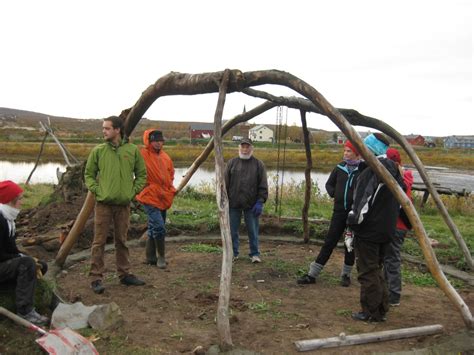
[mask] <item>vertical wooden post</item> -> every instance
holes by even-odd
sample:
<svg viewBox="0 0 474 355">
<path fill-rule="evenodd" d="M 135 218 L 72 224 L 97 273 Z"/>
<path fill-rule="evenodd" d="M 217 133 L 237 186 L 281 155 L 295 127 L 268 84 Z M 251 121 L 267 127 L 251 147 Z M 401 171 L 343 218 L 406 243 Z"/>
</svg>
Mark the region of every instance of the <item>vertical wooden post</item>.
<svg viewBox="0 0 474 355">
<path fill-rule="evenodd" d="M 311 178 L 312 160 L 310 144 L 309 139 L 309 132 L 307 127 L 306 116 L 306 111 L 300 110 L 302 125 L 304 141 L 307 163 L 305 170 L 305 196 L 304 205 L 302 210 L 302 214 L 304 237 L 304 242 L 307 243 L 309 242 L 309 232 L 308 213 L 311 196 L 311 192 L 312 182 Z"/>
<path fill-rule="evenodd" d="M 44 149 L 44 145 L 48 135 L 48 133 L 46 130 L 41 144 L 40 150 L 37 157 L 35 164 L 27 179 L 25 184 L 28 185 L 33 174 L 37 167 L 41 157 L 42 153 Z"/>
<path fill-rule="evenodd" d="M 233 347 L 230 330 L 229 315 L 229 309 L 230 291 L 232 271 L 232 244 L 229 221 L 229 203 L 225 185 L 224 172 L 224 162 L 222 148 L 222 141 L 221 124 L 228 82 L 230 74 L 230 70 L 225 70 L 222 79 L 219 90 L 219 96 L 214 119 L 214 139 L 215 151 L 216 173 L 216 197 L 219 214 L 220 226 L 223 248 L 223 253 L 217 314 L 217 325 L 221 350 L 226 351 Z"/>
</svg>

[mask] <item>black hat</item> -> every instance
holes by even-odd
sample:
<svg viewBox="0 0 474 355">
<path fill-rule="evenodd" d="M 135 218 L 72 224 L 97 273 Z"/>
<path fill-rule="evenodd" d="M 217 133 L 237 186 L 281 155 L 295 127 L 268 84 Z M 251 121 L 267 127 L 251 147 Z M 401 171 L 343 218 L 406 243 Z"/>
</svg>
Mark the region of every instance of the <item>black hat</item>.
<svg viewBox="0 0 474 355">
<path fill-rule="evenodd" d="M 162 131 L 157 130 L 153 130 L 155 131 L 150 132 L 149 137 L 149 142 L 158 141 L 164 141 L 164 139 Z"/>
<path fill-rule="evenodd" d="M 242 138 L 240 141 L 239 145 L 246 144 L 253 146 L 253 145 L 252 141 L 248 138 Z"/>
</svg>

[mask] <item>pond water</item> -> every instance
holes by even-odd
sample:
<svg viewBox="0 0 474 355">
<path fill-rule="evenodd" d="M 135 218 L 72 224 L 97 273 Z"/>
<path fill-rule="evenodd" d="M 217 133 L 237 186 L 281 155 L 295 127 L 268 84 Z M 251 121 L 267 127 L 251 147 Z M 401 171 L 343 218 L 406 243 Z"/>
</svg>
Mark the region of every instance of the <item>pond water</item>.
<svg viewBox="0 0 474 355">
<path fill-rule="evenodd" d="M 34 162 L 13 162 L 0 160 L 0 181 L 5 180 L 11 180 L 22 184 L 26 181 L 34 166 Z M 66 166 L 64 164 L 48 162 L 50 163 L 39 164 L 36 169 L 30 181 L 32 183 L 48 183 L 57 184 L 58 182 L 56 171 L 58 169 L 62 172 L 66 170 Z M 215 176 L 215 172 L 213 168 L 209 167 L 200 167 L 194 174 L 187 185 L 195 186 L 213 183 Z M 283 179 L 283 183 L 300 183 L 304 181 L 304 170 L 294 170 L 280 171 L 278 182 Z M 312 171 L 311 177 L 324 192 L 324 185 L 329 175 L 327 172 L 316 172 Z M 175 186 L 178 186 L 188 168 L 175 168 Z M 276 169 L 268 169 L 268 181 L 270 185 L 275 184 L 277 172 Z"/>
</svg>

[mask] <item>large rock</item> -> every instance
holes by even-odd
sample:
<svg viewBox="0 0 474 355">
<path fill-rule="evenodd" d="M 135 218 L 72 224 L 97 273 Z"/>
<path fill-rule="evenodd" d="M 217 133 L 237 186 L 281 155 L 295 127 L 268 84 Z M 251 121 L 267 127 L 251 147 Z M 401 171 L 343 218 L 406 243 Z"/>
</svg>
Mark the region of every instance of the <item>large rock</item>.
<svg viewBox="0 0 474 355">
<path fill-rule="evenodd" d="M 88 321 L 89 325 L 94 329 L 101 330 L 110 330 L 115 329 L 119 327 L 123 324 L 123 317 L 120 309 L 118 305 L 114 302 L 104 305 L 99 305 L 90 315 Z"/>
<path fill-rule="evenodd" d="M 78 302 L 73 304 L 67 304 L 61 303 L 57 306 L 52 315 L 51 324 L 54 328 L 61 328 L 68 327 L 72 329 L 79 329 L 88 327 L 88 319 L 90 315 L 98 306 L 95 305 L 91 306 L 85 306 L 82 302 Z"/>
</svg>

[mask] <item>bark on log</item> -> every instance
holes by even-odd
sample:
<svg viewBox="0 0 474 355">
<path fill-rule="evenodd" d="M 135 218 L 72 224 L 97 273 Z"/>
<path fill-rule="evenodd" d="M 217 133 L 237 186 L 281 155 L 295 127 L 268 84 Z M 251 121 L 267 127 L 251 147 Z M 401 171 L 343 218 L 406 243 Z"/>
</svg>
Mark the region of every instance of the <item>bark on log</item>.
<svg viewBox="0 0 474 355">
<path fill-rule="evenodd" d="M 433 325 L 416 327 L 392 330 L 346 336 L 344 333 L 337 337 L 297 341 L 296 340 L 295 345 L 298 351 L 308 351 L 320 349 L 369 343 L 409 338 L 412 337 L 438 334 L 443 332 L 443 326 L 438 324 L 439 325 Z"/>
<path fill-rule="evenodd" d="M 307 127 L 306 116 L 306 111 L 300 110 L 302 125 L 304 141 L 307 163 L 305 170 L 305 194 L 304 205 L 302 210 L 303 230 L 304 240 L 306 244 L 309 240 L 309 236 L 308 213 L 311 195 L 311 191 L 312 185 L 311 176 L 312 162 L 311 149 L 309 139 L 309 131 Z"/>
<path fill-rule="evenodd" d="M 229 314 L 230 289 L 231 285 L 232 267 L 232 244 L 229 221 L 229 203 L 225 185 L 224 172 L 224 163 L 222 147 L 222 133 L 221 124 L 226 95 L 226 91 L 229 79 L 229 71 L 225 70 L 219 92 L 218 102 L 214 119 L 215 145 L 216 181 L 216 197 L 219 215 L 220 226 L 223 248 L 223 252 L 221 272 L 219 296 L 217 314 L 217 324 L 219 336 L 220 348 L 224 351 L 231 349 L 233 347 L 230 329 Z"/>
</svg>

